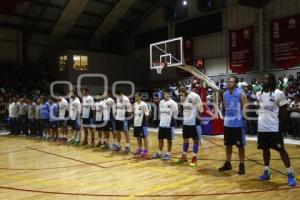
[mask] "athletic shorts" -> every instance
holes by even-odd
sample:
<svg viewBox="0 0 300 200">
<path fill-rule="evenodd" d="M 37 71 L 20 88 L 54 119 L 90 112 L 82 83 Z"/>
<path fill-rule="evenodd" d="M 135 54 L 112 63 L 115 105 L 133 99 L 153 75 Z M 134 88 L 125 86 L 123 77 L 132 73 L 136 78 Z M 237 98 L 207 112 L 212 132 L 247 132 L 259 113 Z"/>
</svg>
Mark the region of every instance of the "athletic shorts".
<svg viewBox="0 0 300 200">
<path fill-rule="evenodd" d="M 95 126 L 97 131 L 103 131 L 104 129 L 105 124 L 104 123 L 103 121 L 95 121 Z"/>
<path fill-rule="evenodd" d="M 284 149 L 284 145 L 283 134 L 279 132 L 258 132 L 258 136 L 257 147 L 259 149 L 273 149 L 277 151 L 285 150 Z"/>
<path fill-rule="evenodd" d="M 123 121 L 115 120 L 115 127 L 116 131 L 128 132 L 128 121 L 124 120 L 126 121 Z"/>
<path fill-rule="evenodd" d="M 50 128 L 53 129 L 58 129 L 58 121 L 50 121 Z"/>
<path fill-rule="evenodd" d="M 187 139 L 191 138 L 195 140 L 199 140 L 201 136 L 202 132 L 201 126 L 191 125 L 193 126 L 183 125 L 183 139 Z"/>
<path fill-rule="evenodd" d="M 104 121 L 105 126 L 103 127 L 103 131 L 108 132 L 116 131 L 115 130 L 115 121 L 116 120 L 112 119 L 108 121 Z"/>
<path fill-rule="evenodd" d="M 70 125 L 72 128 L 72 130 L 80 130 L 80 124 L 79 120 L 70 120 Z"/>
<path fill-rule="evenodd" d="M 67 127 L 67 124 L 68 120 L 59 120 L 58 123 L 60 127 Z"/>
<path fill-rule="evenodd" d="M 138 127 L 134 127 L 134 137 L 138 137 L 145 138 L 148 136 L 148 130 L 146 126 L 142 126 Z"/>
<path fill-rule="evenodd" d="M 224 127 L 224 144 L 225 146 L 229 146 L 236 145 L 238 147 L 244 147 L 246 145 L 245 136 L 245 132 L 243 128 L 241 127 L 234 128 L 230 127 Z"/>
<path fill-rule="evenodd" d="M 92 128 L 94 123 L 94 122 L 93 118 L 83 118 L 82 121 L 82 126 L 88 128 Z"/>
<path fill-rule="evenodd" d="M 169 140 L 174 139 L 174 133 L 175 129 L 174 127 L 168 128 L 163 127 L 159 127 L 158 135 L 158 139 L 167 139 Z"/>
</svg>

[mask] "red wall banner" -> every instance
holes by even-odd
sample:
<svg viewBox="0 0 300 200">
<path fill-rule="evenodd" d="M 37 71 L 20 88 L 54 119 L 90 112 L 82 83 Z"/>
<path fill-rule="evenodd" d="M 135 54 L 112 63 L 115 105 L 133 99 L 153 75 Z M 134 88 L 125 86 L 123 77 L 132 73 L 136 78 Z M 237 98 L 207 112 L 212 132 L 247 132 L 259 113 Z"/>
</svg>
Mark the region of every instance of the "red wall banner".
<svg viewBox="0 0 300 200">
<path fill-rule="evenodd" d="M 248 71 L 252 68 L 254 64 L 253 43 L 253 27 L 249 27 L 241 29 L 229 31 L 229 68 L 235 73 L 244 73 Z"/>
<path fill-rule="evenodd" d="M 277 19 L 271 20 L 270 24 L 271 52 L 271 56 L 272 64 L 285 69 L 292 67 L 300 63 L 300 15 Z"/>
</svg>

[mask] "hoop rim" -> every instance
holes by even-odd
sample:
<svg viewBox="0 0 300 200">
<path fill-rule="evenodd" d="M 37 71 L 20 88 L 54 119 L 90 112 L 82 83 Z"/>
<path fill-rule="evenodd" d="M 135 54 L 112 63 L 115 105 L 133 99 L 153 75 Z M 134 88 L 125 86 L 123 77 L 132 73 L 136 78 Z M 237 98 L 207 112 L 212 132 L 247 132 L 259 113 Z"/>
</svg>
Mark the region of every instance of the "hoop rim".
<svg viewBox="0 0 300 200">
<path fill-rule="evenodd" d="M 161 74 L 163 68 L 167 67 L 167 63 L 165 62 L 153 62 L 152 64 L 155 66 L 152 66 L 152 69 L 155 69 L 157 72 L 157 74 Z"/>
</svg>

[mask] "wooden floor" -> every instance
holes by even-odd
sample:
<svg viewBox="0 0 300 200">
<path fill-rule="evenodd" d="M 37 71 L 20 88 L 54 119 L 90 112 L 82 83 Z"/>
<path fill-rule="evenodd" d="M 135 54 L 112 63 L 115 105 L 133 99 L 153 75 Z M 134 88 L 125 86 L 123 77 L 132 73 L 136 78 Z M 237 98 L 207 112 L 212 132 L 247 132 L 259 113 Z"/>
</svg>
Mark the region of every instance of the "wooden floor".
<svg viewBox="0 0 300 200">
<path fill-rule="evenodd" d="M 187 164 L 179 165 L 174 162 L 175 158 L 180 157 L 182 140 L 180 134 L 174 142 L 172 160 L 167 161 L 135 158 L 122 152 L 116 153 L 108 150 L 104 150 L 94 147 L 77 147 L 60 145 L 50 142 L 16 136 L 0 136 L 0 199 L 84 199 L 195 199 L 265 199 L 294 199 L 299 199 L 300 191 L 300 148 L 295 145 L 286 145 L 291 158 L 293 167 L 298 178 L 299 186 L 290 189 L 287 185 L 286 170 L 277 153 L 272 151 L 272 159 L 271 163 L 273 178 L 268 182 L 260 182 L 257 178 L 262 172 L 263 168 L 261 152 L 256 149 L 256 142 L 248 142 L 246 149 L 246 175 L 242 176 L 237 175 L 238 161 L 235 147 L 233 159 L 233 170 L 225 173 L 218 172 L 217 168 L 223 164 L 224 150 L 222 139 L 213 137 L 203 137 L 197 168 L 191 168 Z M 156 153 L 157 147 L 156 133 L 151 133 L 150 138 L 150 154 Z M 132 140 L 132 150 L 136 148 L 136 142 Z"/>
</svg>

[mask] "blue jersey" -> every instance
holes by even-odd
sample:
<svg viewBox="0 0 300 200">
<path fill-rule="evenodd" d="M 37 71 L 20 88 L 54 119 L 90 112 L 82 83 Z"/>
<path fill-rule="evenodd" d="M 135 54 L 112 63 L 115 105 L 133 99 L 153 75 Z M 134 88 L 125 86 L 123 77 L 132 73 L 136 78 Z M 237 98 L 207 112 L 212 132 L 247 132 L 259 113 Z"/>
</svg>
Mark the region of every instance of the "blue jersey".
<svg viewBox="0 0 300 200">
<path fill-rule="evenodd" d="M 243 110 L 243 108 L 241 102 L 241 97 L 243 93 L 243 90 L 238 88 L 237 88 L 233 91 L 232 95 L 229 90 L 226 90 L 225 94 L 224 92 L 225 109 L 226 107 L 225 111 L 224 126 L 229 127 L 235 128 L 240 127 L 244 127 Z"/>
<path fill-rule="evenodd" d="M 51 103 L 50 110 L 50 121 L 56 121 L 58 120 L 59 108 L 57 103 L 53 103 L 52 105 Z"/>
<path fill-rule="evenodd" d="M 40 110 L 40 118 L 43 119 L 49 119 L 50 115 L 50 104 L 47 102 L 45 102 L 45 103 L 41 105 Z"/>
</svg>

